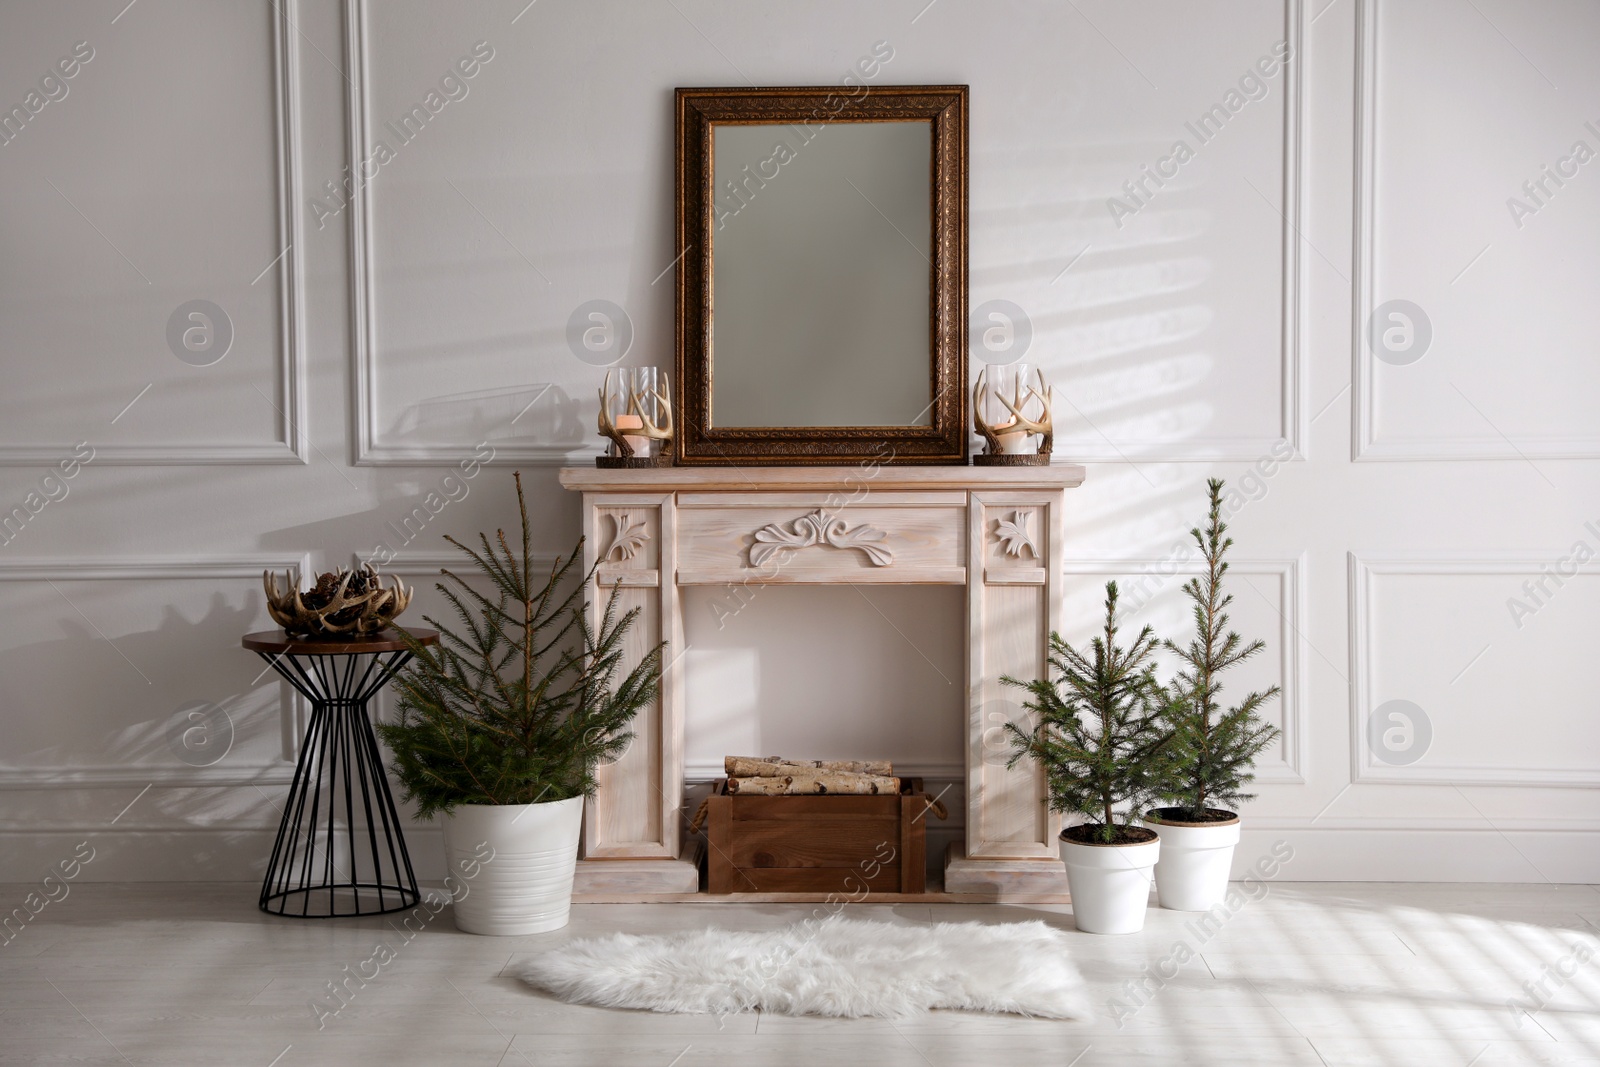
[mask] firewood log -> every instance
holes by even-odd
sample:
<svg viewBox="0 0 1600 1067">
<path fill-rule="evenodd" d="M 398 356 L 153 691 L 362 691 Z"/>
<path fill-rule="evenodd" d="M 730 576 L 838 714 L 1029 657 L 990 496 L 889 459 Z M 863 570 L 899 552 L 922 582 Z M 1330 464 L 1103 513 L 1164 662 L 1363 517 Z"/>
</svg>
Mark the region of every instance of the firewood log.
<svg viewBox="0 0 1600 1067">
<path fill-rule="evenodd" d="M 844 773 L 819 773 L 801 773 L 783 776 L 729 777 L 727 781 L 727 793 L 739 795 L 897 795 L 900 791 L 900 779 L 895 777 Z"/>
<path fill-rule="evenodd" d="M 857 761 L 849 760 L 791 760 L 780 757 L 730 757 L 725 757 L 725 773 L 730 777 L 781 777 L 797 773 L 810 773 L 817 772 L 863 774 L 881 776 L 892 776 L 894 772 L 890 761 L 882 760 Z"/>
</svg>

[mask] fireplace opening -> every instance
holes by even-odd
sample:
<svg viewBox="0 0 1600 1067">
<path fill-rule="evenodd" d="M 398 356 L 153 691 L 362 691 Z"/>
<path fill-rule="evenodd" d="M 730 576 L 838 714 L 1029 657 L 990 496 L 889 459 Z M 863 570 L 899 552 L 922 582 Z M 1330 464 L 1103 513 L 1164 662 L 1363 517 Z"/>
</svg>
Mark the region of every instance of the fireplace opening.
<svg viewBox="0 0 1600 1067">
<path fill-rule="evenodd" d="M 959 586 L 860 585 L 850 586 L 683 586 L 686 779 L 700 787 L 721 776 L 725 756 L 780 755 L 791 758 L 891 760 L 898 775 L 922 777 L 929 792 L 942 795 L 951 818 L 929 828 L 929 861 L 942 861 L 944 844 L 963 835 L 966 589 Z"/>
</svg>

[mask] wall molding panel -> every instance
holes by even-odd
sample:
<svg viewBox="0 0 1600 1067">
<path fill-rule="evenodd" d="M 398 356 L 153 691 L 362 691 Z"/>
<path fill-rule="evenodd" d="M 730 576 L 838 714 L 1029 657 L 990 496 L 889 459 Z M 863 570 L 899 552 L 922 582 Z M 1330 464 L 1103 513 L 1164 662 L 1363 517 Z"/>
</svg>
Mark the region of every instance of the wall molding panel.
<svg viewBox="0 0 1600 1067">
<path fill-rule="evenodd" d="M 1350 615 L 1350 729 L 1352 782 L 1359 783 L 1547 787 L 1592 787 L 1600 785 L 1600 765 L 1590 769 L 1515 767 L 1485 763 L 1449 764 L 1427 761 L 1408 766 L 1390 766 L 1374 760 L 1364 740 L 1367 720 L 1375 706 L 1372 671 L 1374 578 L 1385 575 L 1454 576 L 1499 575 L 1536 578 L 1549 565 L 1551 557 L 1509 553 L 1468 555 L 1422 554 L 1365 557 L 1352 552 L 1348 556 Z M 1585 569 L 1577 573 L 1594 575 L 1596 571 Z"/>
<path fill-rule="evenodd" d="M 474 445 L 400 445 L 384 443 L 378 424 L 378 391 L 379 361 L 373 240 L 372 202 L 364 181 L 355 181 L 350 199 L 350 273 L 351 345 L 353 353 L 351 417 L 354 423 L 355 464 L 359 466 L 455 466 Z M 347 160 L 351 174 L 359 176 L 371 125 L 369 107 L 371 58 L 369 46 L 367 0 L 344 0 L 348 123 Z M 596 454 L 596 448 L 507 443 L 496 445 L 494 457 L 484 465 L 501 466 L 516 464 L 557 467 L 587 461 Z"/>
<path fill-rule="evenodd" d="M 1305 460 L 1309 436 L 1307 388 L 1309 384 L 1305 313 L 1308 296 L 1302 270 L 1305 177 L 1303 167 L 1304 89 L 1304 35 L 1306 0 L 1285 0 L 1283 7 L 1283 38 L 1291 44 L 1293 60 L 1285 66 L 1282 160 L 1281 320 L 1279 409 L 1281 432 L 1277 437 L 1206 435 L 1183 441 L 1110 441 L 1106 439 L 1062 442 L 1059 451 L 1077 461 L 1130 462 L 1253 462 L 1287 445 L 1294 460 Z M 1071 412 L 1058 410 L 1058 419 Z"/>
<path fill-rule="evenodd" d="M 295 462 L 309 463 L 308 391 L 306 365 L 303 229 L 300 166 L 301 109 L 298 55 L 295 45 L 298 34 L 298 0 L 275 1 L 274 44 L 276 57 L 277 99 L 276 131 L 279 145 L 279 235 L 284 251 L 277 270 L 283 298 L 280 319 L 286 350 L 281 379 L 285 407 L 279 413 L 283 435 Z"/>
<path fill-rule="evenodd" d="M 1284 146 L 1285 171 L 1283 216 L 1282 363 L 1281 436 L 1247 458 L 1253 460 L 1271 452 L 1280 442 L 1288 445 L 1295 459 L 1304 459 L 1309 445 L 1307 342 L 1305 334 L 1305 310 L 1308 298 L 1302 271 L 1304 176 L 1303 144 L 1305 48 L 1304 44 L 1305 0 L 1285 0 L 1285 34 L 1293 49 L 1293 58 L 1286 75 Z"/>
<path fill-rule="evenodd" d="M 1281 250 L 1280 435 L 1273 437 L 1210 435 L 1185 441 L 1113 442 L 1102 439 L 1073 442 L 1070 451 L 1074 459 L 1125 462 L 1254 461 L 1287 445 L 1296 460 L 1305 458 L 1308 436 L 1305 312 L 1306 296 L 1302 268 L 1304 176 L 1303 167 L 1305 0 L 1283 0 L 1283 38 L 1292 44 L 1294 60 L 1285 66 Z M 378 389 L 381 370 L 374 273 L 372 202 L 364 183 L 357 183 L 351 198 L 351 341 L 353 352 L 351 416 L 355 424 L 355 463 L 364 466 L 453 466 L 472 445 L 398 445 L 384 442 L 378 424 Z M 348 85 L 348 160 L 353 174 L 360 165 L 371 125 L 368 103 L 371 65 L 368 0 L 345 0 Z M 556 445 L 498 445 L 490 465 L 559 466 L 588 461 L 595 449 Z"/>
<path fill-rule="evenodd" d="M 108 557 L 70 561 L 38 558 L 0 559 L 0 581 L 77 581 L 229 579 L 253 578 L 259 581 L 262 570 L 291 568 L 310 574 L 311 560 L 310 553 L 284 553 L 235 554 L 196 558 L 172 557 Z"/>
<path fill-rule="evenodd" d="M 268 764 L 237 768 L 221 767 L 152 767 L 147 771 L 121 767 L 97 767 L 84 765 L 40 766 L 25 768 L 0 768 L 0 790 L 28 790 L 138 788 L 147 785 L 165 788 L 201 788 L 262 786 L 287 787 L 293 779 L 294 762 L 274 761 Z M 39 832 L 55 832 L 53 825 Z"/>
<path fill-rule="evenodd" d="M 275 205 L 278 246 L 282 251 L 274 269 L 280 292 L 278 315 L 282 339 L 276 385 L 284 404 L 270 400 L 276 410 L 281 440 L 272 443 L 211 445 L 167 444 L 120 445 L 110 441 L 94 442 L 96 466 L 156 466 L 305 464 L 309 462 L 308 401 L 304 320 L 304 260 L 299 169 L 301 116 L 299 67 L 296 48 L 297 0 L 274 0 L 272 26 L 274 128 L 277 186 Z M 73 447 L 71 442 L 0 445 L 0 466 L 53 466 Z"/>
<path fill-rule="evenodd" d="M 1367 322 L 1377 305 L 1376 270 L 1379 242 L 1376 221 L 1380 18 L 1381 0 L 1356 0 L 1356 68 L 1355 229 L 1351 334 L 1352 356 L 1352 458 L 1357 461 L 1448 461 L 1600 458 L 1600 434 L 1516 438 L 1494 430 L 1479 437 L 1442 437 L 1429 440 L 1382 440 L 1377 434 L 1378 380 L 1366 342 Z"/>
<path fill-rule="evenodd" d="M 310 555 L 305 553 L 247 554 L 190 559 L 142 557 L 89 559 L 73 562 L 34 559 L 0 560 L 0 583 L 35 582 L 129 581 L 143 583 L 166 580 L 259 580 L 263 570 L 293 568 L 304 574 L 310 573 Z M 0 790 L 144 787 L 287 786 L 295 768 L 287 749 L 278 758 L 264 763 L 249 764 L 225 761 L 209 767 L 162 765 L 71 764 L 0 768 Z M 280 684 L 280 716 L 286 724 L 304 721 L 302 702 L 287 686 Z"/>
</svg>

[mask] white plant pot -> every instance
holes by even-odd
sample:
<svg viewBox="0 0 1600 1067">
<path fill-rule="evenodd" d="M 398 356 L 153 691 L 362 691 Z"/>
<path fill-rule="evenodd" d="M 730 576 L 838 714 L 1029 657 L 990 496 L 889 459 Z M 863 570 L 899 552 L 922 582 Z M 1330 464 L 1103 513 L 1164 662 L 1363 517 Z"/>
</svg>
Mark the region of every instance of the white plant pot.
<svg viewBox="0 0 1600 1067">
<path fill-rule="evenodd" d="M 1240 822 L 1237 817 L 1230 822 L 1179 823 L 1146 817 L 1142 824 L 1158 833 L 1163 846 L 1154 874 L 1161 908 L 1183 911 L 1208 911 L 1223 900 L 1227 892 L 1232 856 L 1240 837 Z"/>
<path fill-rule="evenodd" d="M 1059 842 L 1062 859 L 1066 866 L 1074 918 L 1078 930 L 1089 933 L 1116 934 L 1139 932 L 1144 924 L 1152 876 L 1151 871 L 1161 853 L 1162 840 L 1123 845 L 1082 844 L 1062 837 Z"/>
<path fill-rule="evenodd" d="M 454 894 L 454 916 L 457 929 L 474 934 L 510 936 L 557 930 L 568 923 L 584 803 L 582 796 L 560 801 L 522 805 L 458 805 L 443 821 L 444 846 Z"/>
</svg>

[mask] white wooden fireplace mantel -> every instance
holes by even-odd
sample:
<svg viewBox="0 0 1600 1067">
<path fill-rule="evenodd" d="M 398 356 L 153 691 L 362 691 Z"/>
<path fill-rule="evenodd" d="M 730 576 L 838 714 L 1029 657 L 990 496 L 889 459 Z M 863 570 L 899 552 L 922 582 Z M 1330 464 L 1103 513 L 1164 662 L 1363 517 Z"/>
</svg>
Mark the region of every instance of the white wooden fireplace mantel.
<svg viewBox="0 0 1600 1067">
<path fill-rule="evenodd" d="M 1048 811 L 1042 774 L 1029 762 L 1008 770 L 998 724 L 1014 717 L 1020 696 L 999 683 L 1002 675 L 1036 678 L 1046 671 L 1047 633 L 1061 629 L 1065 491 L 1083 482 L 1084 467 L 685 467 L 638 470 L 564 468 L 561 485 L 582 493 L 586 567 L 599 563 L 594 612 L 619 585 L 619 610 L 641 609 L 630 638 L 632 657 L 665 639 L 667 663 L 657 701 L 634 720 L 635 741 L 623 758 L 601 769 L 599 791 L 588 804 L 576 892 L 583 897 L 675 897 L 698 890 L 697 857 L 687 846 L 689 813 L 684 810 L 684 625 L 679 587 L 695 585 L 884 583 L 964 585 L 967 605 L 967 823 L 965 847 L 953 846 L 946 862 L 945 892 L 1020 901 L 1058 898 L 1067 891 L 1056 840 L 1060 818 Z"/>
</svg>

